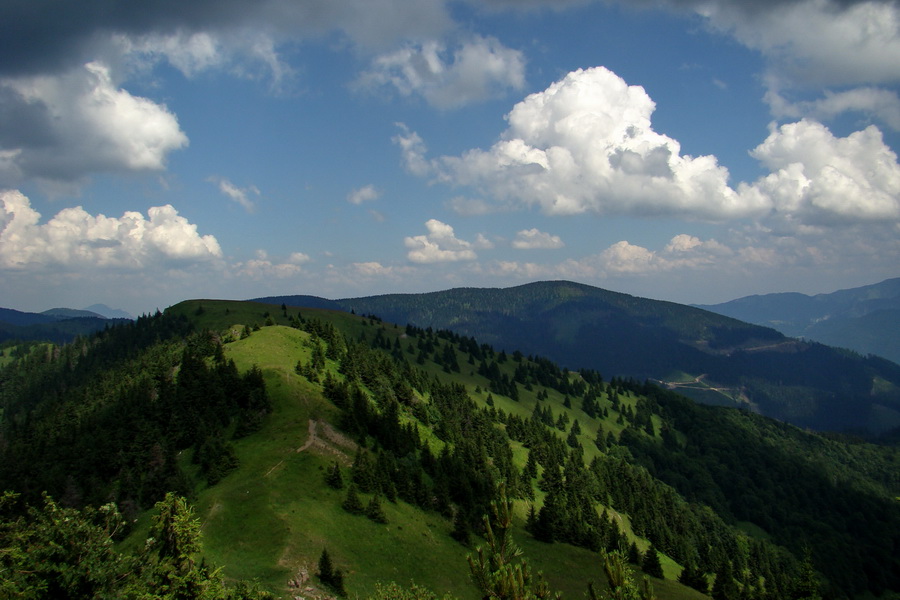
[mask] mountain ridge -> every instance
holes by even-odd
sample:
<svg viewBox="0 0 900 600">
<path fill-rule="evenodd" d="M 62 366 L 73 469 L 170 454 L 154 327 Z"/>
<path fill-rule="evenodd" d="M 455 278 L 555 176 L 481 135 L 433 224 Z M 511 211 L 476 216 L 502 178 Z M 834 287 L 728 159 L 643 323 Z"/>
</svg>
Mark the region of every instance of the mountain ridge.
<svg viewBox="0 0 900 600">
<path fill-rule="evenodd" d="M 756 324 L 773 327 L 788 336 L 801 337 L 834 346 L 843 347 L 865 354 L 877 354 L 900 364 L 900 341 L 894 333 L 900 328 L 900 278 L 892 278 L 874 284 L 813 295 L 790 292 L 745 296 L 724 303 L 693 306 Z"/>
<path fill-rule="evenodd" d="M 476 338 L 501 349 L 544 356 L 570 369 L 591 368 L 610 376 L 633 377 L 668 382 L 698 400 L 729 405 L 740 405 L 800 426 L 823 430 L 853 430 L 879 433 L 900 426 L 900 367 L 874 357 L 862 357 L 813 342 L 790 338 L 773 328 L 753 324 L 696 307 L 638 297 L 569 281 L 547 281 L 506 288 L 460 288 L 420 294 L 390 294 L 334 300 L 315 300 L 357 314 L 373 314 L 388 321 L 449 330 Z M 292 306 L 312 297 L 273 296 L 265 300 Z M 686 379 L 699 382 L 696 389 L 683 384 Z"/>
</svg>

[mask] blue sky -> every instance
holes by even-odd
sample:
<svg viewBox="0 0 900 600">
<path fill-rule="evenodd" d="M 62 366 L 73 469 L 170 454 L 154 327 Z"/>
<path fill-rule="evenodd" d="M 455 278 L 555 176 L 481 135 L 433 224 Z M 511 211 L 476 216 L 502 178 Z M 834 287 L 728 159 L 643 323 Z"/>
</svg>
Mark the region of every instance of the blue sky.
<svg viewBox="0 0 900 600">
<path fill-rule="evenodd" d="M 101 303 L 140 314 L 190 298 L 247 298 L 276 294 L 311 294 L 334 298 L 468 286 L 506 287 L 537 280 L 567 279 L 647 297 L 687 303 L 710 303 L 774 291 L 828 292 L 900 276 L 900 8 L 895 1 L 768 0 L 747 6 L 721 0 L 606 1 L 286 0 L 117 3 L 13 0 L 0 7 L 0 306 L 25 310 Z"/>
</svg>

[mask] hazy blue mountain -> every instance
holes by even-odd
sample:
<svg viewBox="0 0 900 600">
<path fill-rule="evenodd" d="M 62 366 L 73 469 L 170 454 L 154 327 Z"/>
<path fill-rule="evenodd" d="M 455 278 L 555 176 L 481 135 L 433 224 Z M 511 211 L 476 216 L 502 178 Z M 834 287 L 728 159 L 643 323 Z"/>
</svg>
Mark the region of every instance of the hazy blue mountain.
<svg viewBox="0 0 900 600">
<path fill-rule="evenodd" d="M 92 311 L 61 308 L 51 309 L 42 313 L 31 313 L 4 308 L 0 308 L 0 342 L 11 340 L 34 340 L 61 343 L 69 342 L 75 338 L 95 332 L 122 322 L 122 318 L 108 318 Z"/>
<path fill-rule="evenodd" d="M 900 425 L 900 366 L 876 357 L 864 357 L 819 344 L 790 338 L 772 328 L 755 325 L 694 307 L 646 299 L 570 282 L 537 282 L 512 288 L 462 288 L 423 294 L 396 294 L 328 301 L 313 297 L 314 301 L 362 314 L 374 314 L 388 321 L 455 331 L 502 349 L 546 357 L 570 369 L 590 368 L 607 377 L 619 376 L 654 379 L 677 385 L 679 391 L 708 403 L 741 405 L 773 417 L 805 427 L 823 430 L 885 431 Z M 283 296 L 264 301 L 298 307 L 312 298 Z"/>
<path fill-rule="evenodd" d="M 95 304 L 83 309 L 83 310 L 92 312 L 109 319 L 128 319 L 133 320 L 134 316 L 121 309 L 114 309 L 104 304 Z"/>
<path fill-rule="evenodd" d="M 698 305 L 698 307 L 748 322 L 775 328 L 789 336 L 802 337 L 835 346 L 848 348 L 863 354 L 875 354 L 900 363 L 900 302 L 900 278 L 894 278 L 876 284 L 811 296 L 798 293 L 782 293 L 750 296 L 715 305 Z"/>
</svg>

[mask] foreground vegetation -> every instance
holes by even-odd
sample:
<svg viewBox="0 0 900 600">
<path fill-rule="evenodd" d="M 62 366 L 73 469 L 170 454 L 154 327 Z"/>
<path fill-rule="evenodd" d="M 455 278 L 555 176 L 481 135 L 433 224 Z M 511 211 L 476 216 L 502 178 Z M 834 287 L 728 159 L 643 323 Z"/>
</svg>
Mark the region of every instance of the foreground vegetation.
<svg viewBox="0 0 900 600">
<path fill-rule="evenodd" d="M 192 499 L 204 543 L 190 559 L 218 594 L 323 594 L 335 583 L 315 578 L 324 550 L 350 596 L 427 597 L 426 588 L 465 599 L 484 596 L 491 581 L 507 590 L 495 597 L 545 597 L 558 589 L 571 598 L 583 597 L 593 579 L 593 595 L 623 599 L 650 593 L 639 572 L 644 572 L 659 598 L 766 598 L 835 597 L 898 589 L 898 456 L 894 449 L 831 440 L 737 411 L 700 407 L 656 387 L 617 378 L 607 381 L 594 371 L 569 372 L 540 357 L 504 353 L 459 334 L 392 325 L 373 317 L 248 303 L 193 301 L 62 347 L 36 346 L 1 372 L 0 486 L 19 495 L 4 504 L 4 548 L 12 549 L 46 512 L 97 523 L 95 507 L 115 505 L 124 517 L 116 528 L 102 527 L 126 561 L 152 564 L 146 539 L 159 539 L 159 511 L 173 502 L 172 491 Z M 500 583 L 520 561 L 490 559 L 500 546 L 497 535 L 517 538 L 530 560 L 507 585 Z M 15 551 L 0 555 L 5 574 L 34 571 L 15 562 Z M 136 587 L 153 578 L 151 567 L 134 568 Z"/>
</svg>

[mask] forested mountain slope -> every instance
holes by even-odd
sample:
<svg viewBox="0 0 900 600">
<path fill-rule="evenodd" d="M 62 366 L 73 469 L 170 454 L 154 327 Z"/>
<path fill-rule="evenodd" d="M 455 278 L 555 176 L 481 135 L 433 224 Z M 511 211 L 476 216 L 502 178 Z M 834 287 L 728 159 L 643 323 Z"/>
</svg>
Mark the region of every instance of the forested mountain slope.
<svg viewBox="0 0 900 600">
<path fill-rule="evenodd" d="M 806 338 L 835 346 L 848 348 L 864 354 L 877 354 L 900 364 L 900 338 L 896 334 L 900 326 L 900 277 L 871 285 L 811 296 L 797 293 L 781 293 L 750 296 L 715 305 L 701 305 L 700 308 L 746 321 L 774 328 L 790 336 Z"/>
<path fill-rule="evenodd" d="M 702 401 L 715 404 L 742 405 L 769 416 L 801 426 L 822 430 L 880 433 L 900 426 L 900 366 L 875 357 L 864 357 L 818 344 L 788 338 L 773 329 L 761 327 L 688 306 L 645 299 L 570 282 L 558 281 L 536 283 L 505 289 L 463 288 L 424 294 L 396 294 L 333 301 L 346 310 L 377 315 L 389 321 L 450 330 L 502 348 L 541 355 L 571 369 L 589 368 L 613 375 L 661 380 Z M 269 300 L 294 306 L 294 297 L 275 297 Z"/>
<path fill-rule="evenodd" d="M 0 488 L 14 490 L 35 506 L 43 490 L 71 507 L 115 501 L 126 515 L 138 518 L 124 550 L 146 538 L 147 509 L 173 489 L 191 497 L 197 508 L 206 559 L 234 578 L 255 579 L 278 596 L 317 595 L 327 586 L 311 575 L 326 548 L 349 595 L 378 596 L 377 582 L 415 583 L 462 598 L 482 597 L 485 592 L 469 582 L 465 557 L 484 542 L 482 521 L 502 488 L 513 501 L 512 533 L 551 589 L 563 590 L 568 598 L 583 597 L 590 579 L 607 588 L 599 551 L 630 558 L 635 574 L 648 573 L 659 599 L 700 599 L 698 588 L 718 599 L 812 597 L 810 565 L 815 565 L 827 598 L 898 589 L 900 529 L 898 458 L 895 448 L 839 442 L 733 409 L 702 407 L 661 388 L 588 370 L 568 371 L 539 356 L 503 352 L 477 339 L 448 331 L 405 327 L 343 312 L 208 300 L 187 302 L 72 345 L 38 349 L 0 372 Z M 15 554 L 2 554 L 1 568 Z"/>
<path fill-rule="evenodd" d="M 53 309 L 40 313 L 30 313 L 0 307 L 0 343 L 9 340 L 31 340 L 64 343 L 72 340 L 79 335 L 88 335 L 112 325 L 120 323 L 125 319 L 108 319 L 100 315 L 87 311 L 71 311 L 67 309 Z"/>
</svg>

